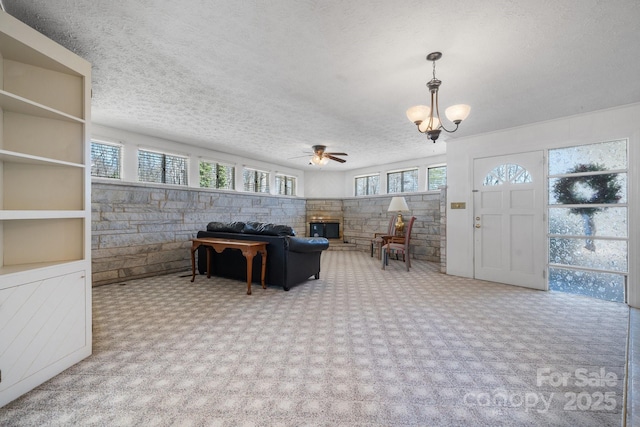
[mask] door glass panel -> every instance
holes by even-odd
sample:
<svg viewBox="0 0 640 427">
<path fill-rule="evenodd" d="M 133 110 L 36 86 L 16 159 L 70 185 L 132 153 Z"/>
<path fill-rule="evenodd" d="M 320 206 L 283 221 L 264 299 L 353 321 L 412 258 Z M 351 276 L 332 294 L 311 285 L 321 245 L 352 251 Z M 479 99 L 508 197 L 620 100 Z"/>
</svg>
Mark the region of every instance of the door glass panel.
<svg viewBox="0 0 640 427">
<path fill-rule="evenodd" d="M 549 222 L 548 246 L 549 250 L 549 289 L 576 293 L 621 302 L 625 301 L 625 283 L 628 272 L 628 223 L 627 192 L 627 140 L 607 142 L 559 149 L 549 151 L 548 214 Z"/>
<path fill-rule="evenodd" d="M 550 238 L 549 254 L 551 263 L 591 268 L 595 269 L 627 272 L 627 241 L 604 240 L 600 239 L 557 238 Z"/>
<path fill-rule="evenodd" d="M 627 169 L 627 140 L 613 141 L 572 147 L 549 151 L 549 175 L 563 174 L 574 168 L 576 164 L 581 162 L 599 164 L 608 170 L 614 170 Z"/>
<path fill-rule="evenodd" d="M 627 173 L 608 174 L 604 173 L 603 174 L 587 176 L 577 174 L 573 176 L 557 178 L 551 178 L 549 181 L 549 204 L 598 204 L 627 203 Z M 566 200 L 567 197 L 572 197 L 576 200 Z"/>
<path fill-rule="evenodd" d="M 516 164 L 503 164 L 496 167 L 487 174 L 483 182 L 483 186 L 491 186 L 500 185 L 504 183 L 520 184 L 532 182 L 531 175 L 527 170 Z"/>
<path fill-rule="evenodd" d="M 611 301 L 622 302 L 625 300 L 625 283 L 624 276 L 619 274 L 615 274 L 564 269 L 560 268 L 549 268 L 549 281 L 555 285 L 553 290 L 589 296 Z"/>
<path fill-rule="evenodd" d="M 551 235 L 567 235 L 571 236 L 592 235 L 596 234 L 605 236 L 616 237 L 627 237 L 628 233 L 627 220 L 627 209 L 623 207 L 619 208 L 604 208 L 595 213 L 590 217 L 586 215 L 578 215 L 571 213 L 569 208 L 557 208 L 549 209 L 549 231 Z M 591 225 L 589 222 L 591 217 Z"/>
</svg>

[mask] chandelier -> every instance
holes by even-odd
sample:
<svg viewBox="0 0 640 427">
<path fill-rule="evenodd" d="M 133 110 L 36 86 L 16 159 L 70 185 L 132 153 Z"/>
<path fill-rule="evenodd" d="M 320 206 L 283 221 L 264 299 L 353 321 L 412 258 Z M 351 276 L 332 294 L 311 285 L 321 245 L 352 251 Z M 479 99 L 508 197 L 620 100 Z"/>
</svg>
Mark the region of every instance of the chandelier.
<svg viewBox="0 0 640 427">
<path fill-rule="evenodd" d="M 461 122 L 467 118 L 470 112 L 470 106 L 463 104 L 459 104 L 448 107 L 445 111 L 446 118 L 455 124 L 455 128 L 451 130 L 445 128 L 440 118 L 438 102 L 438 91 L 442 82 L 435 77 L 435 64 L 442 56 L 442 52 L 434 52 L 427 55 L 426 59 L 433 62 L 433 78 L 427 83 L 431 96 L 431 106 L 420 105 L 414 106 L 408 109 L 406 113 L 409 120 L 417 125 L 419 132 L 427 134 L 427 138 L 435 142 L 438 138 L 442 130 L 451 133 L 455 132 Z"/>
</svg>

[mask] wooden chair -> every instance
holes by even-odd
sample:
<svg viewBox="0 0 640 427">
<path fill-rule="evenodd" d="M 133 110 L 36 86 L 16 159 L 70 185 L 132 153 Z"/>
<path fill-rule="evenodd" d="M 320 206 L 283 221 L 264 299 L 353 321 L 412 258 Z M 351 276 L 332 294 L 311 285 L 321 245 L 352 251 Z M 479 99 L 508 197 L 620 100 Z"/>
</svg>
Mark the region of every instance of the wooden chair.
<svg viewBox="0 0 640 427">
<path fill-rule="evenodd" d="M 374 237 L 371 241 L 371 257 L 373 257 L 375 247 L 378 248 L 378 259 L 381 259 L 382 250 L 382 246 L 385 242 L 384 241 L 384 236 L 391 236 L 395 235 L 395 226 L 397 215 L 394 215 L 390 218 L 388 228 L 386 232 L 380 232 L 374 233 Z"/>
<path fill-rule="evenodd" d="M 387 237 L 381 249 L 382 254 L 382 269 L 384 270 L 388 263 L 389 255 L 393 252 L 397 255 L 402 254 L 402 258 L 405 263 L 405 265 L 408 272 L 410 268 L 410 240 L 412 227 L 417 217 L 411 217 L 406 230 L 404 237 L 397 237 L 393 236 Z"/>
</svg>

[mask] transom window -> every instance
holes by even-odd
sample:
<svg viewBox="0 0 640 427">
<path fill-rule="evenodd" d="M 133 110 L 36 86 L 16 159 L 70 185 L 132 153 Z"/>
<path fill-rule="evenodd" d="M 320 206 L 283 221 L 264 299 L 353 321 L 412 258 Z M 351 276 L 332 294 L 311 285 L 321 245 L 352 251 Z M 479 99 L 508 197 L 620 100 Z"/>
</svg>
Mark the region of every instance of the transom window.
<svg viewBox="0 0 640 427">
<path fill-rule="evenodd" d="M 91 143 L 91 175 L 95 177 L 117 179 L 121 178 L 122 145 L 93 141 Z"/>
<path fill-rule="evenodd" d="M 418 191 L 418 168 L 387 173 L 387 193 L 391 193 L 414 192 Z"/>
<path fill-rule="evenodd" d="M 276 175 L 275 179 L 275 183 L 277 190 L 277 194 L 282 195 L 296 195 L 296 178 L 292 176 L 280 175 Z"/>
<path fill-rule="evenodd" d="M 138 150 L 138 181 L 145 182 L 170 184 L 179 185 L 187 185 L 187 179 L 188 175 L 187 168 L 187 157 L 180 156 L 144 150 Z"/>
<path fill-rule="evenodd" d="M 205 188 L 211 188 L 232 190 L 236 187 L 234 181 L 235 175 L 235 166 L 215 162 L 205 161 L 200 161 L 199 165 L 200 181 L 200 187 Z"/>
<path fill-rule="evenodd" d="M 374 175 L 361 176 L 355 178 L 355 196 L 372 195 L 379 194 L 379 174 L 372 174 Z"/>
<path fill-rule="evenodd" d="M 250 192 L 265 193 L 269 193 L 269 172 L 252 169 L 245 168 L 243 171 L 243 177 L 244 191 Z"/>
<path fill-rule="evenodd" d="M 518 184 L 531 183 L 532 179 L 530 173 L 525 169 L 519 165 L 515 164 L 503 164 L 496 167 L 487 174 L 483 182 L 483 186 L 492 186 L 501 185 L 505 183 Z"/>
</svg>

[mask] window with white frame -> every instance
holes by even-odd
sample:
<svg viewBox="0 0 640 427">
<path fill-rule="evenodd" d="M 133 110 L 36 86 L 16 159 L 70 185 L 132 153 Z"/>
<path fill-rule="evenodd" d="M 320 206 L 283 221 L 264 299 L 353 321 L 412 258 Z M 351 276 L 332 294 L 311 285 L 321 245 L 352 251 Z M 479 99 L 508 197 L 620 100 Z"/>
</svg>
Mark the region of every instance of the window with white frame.
<svg viewBox="0 0 640 427">
<path fill-rule="evenodd" d="M 414 192 L 418 191 L 418 169 L 418 168 L 391 172 L 387 173 L 387 193 L 393 193 Z"/>
<path fill-rule="evenodd" d="M 355 196 L 374 195 L 379 194 L 379 173 L 370 175 L 355 177 Z"/>
<path fill-rule="evenodd" d="M 437 166 L 435 167 L 429 167 L 427 170 L 427 191 L 437 191 L 441 187 L 446 185 L 446 166 Z"/>
<path fill-rule="evenodd" d="M 118 144 L 108 143 L 96 141 L 91 141 L 91 175 L 95 177 L 115 179 L 121 179 L 121 170 L 122 146 Z"/>
<path fill-rule="evenodd" d="M 212 188 L 233 190 L 235 187 L 235 167 L 231 165 L 215 162 L 202 160 L 199 163 L 200 187 L 205 188 Z"/>
<path fill-rule="evenodd" d="M 187 157 L 140 149 L 138 152 L 138 180 L 141 182 L 160 183 L 178 185 L 188 185 Z"/>
<path fill-rule="evenodd" d="M 282 195 L 287 195 L 296 196 L 296 178 L 292 176 L 282 175 L 277 174 L 275 177 L 275 183 L 277 190 L 277 194 Z"/>
<path fill-rule="evenodd" d="M 256 169 L 244 168 L 243 173 L 243 181 L 244 191 L 249 192 L 265 193 L 269 193 L 269 172 L 257 170 Z"/>
</svg>

